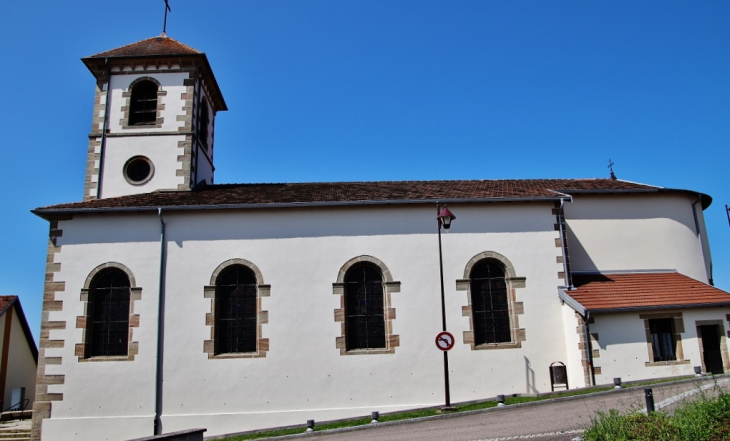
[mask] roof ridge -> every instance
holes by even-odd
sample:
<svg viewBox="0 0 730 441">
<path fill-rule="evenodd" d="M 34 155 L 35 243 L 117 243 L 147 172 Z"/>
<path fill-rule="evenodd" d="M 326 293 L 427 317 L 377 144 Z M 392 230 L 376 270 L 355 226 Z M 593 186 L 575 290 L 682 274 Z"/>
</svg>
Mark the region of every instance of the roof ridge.
<svg viewBox="0 0 730 441">
<path fill-rule="evenodd" d="M 90 55 L 85 58 L 90 58 L 113 57 L 112 53 L 136 46 L 141 45 L 155 41 L 158 39 L 163 39 L 180 46 L 196 54 L 204 54 L 204 53 L 163 33 L 162 35 L 155 36 L 151 37 L 103 51 Z M 187 55 L 193 55 L 192 53 Z"/>
</svg>

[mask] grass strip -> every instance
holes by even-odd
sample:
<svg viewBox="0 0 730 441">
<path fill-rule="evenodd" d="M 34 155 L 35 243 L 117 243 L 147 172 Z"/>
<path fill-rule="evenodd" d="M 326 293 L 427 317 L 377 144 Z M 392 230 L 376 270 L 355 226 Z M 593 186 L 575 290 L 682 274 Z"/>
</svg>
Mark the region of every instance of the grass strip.
<svg viewBox="0 0 730 441">
<path fill-rule="evenodd" d="M 540 401 L 551 399 L 582 395 L 610 390 L 613 390 L 613 386 L 606 386 L 550 394 L 533 397 L 509 397 L 505 398 L 505 404 L 510 405 Z M 228 437 L 220 441 L 243 441 L 304 433 L 305 428 L 297 428 L 277 429 Z M 379 422 L 387 422 L 420 418 L 437 415 L 441 412 L 437 409 L 433 408 L 380 415 Z M 354 419 L 315 425 L 314 431 L 328 430 L 366 425 L 372 423 L 370 418 L 364 417 Z M 492 400 L 483 402 L 460 405 L 456 406 L 456 413 L 497 407 L 497 402 Z M 644 386 L 680 380 L 694 377 L 686 377 L 646 381 L 627 385 L 627 388 Z"/>
<path fill-rule="evenodd" d="M 714 441 L 730 439 L 730 395 L 717 387 L 717 397 L 711 398 L 705 392 L 701 393 L 699 399 L 687 402 L 682 406 L 671 416 L 663 412 L 653 412 L 647 415 L 639 413 L 627 414 L 622 414 L 614 409 L 604 412 L 597 413 L 593 420 L 592 426 L 583 434 L 585 441 L 603 441 L 626 440 L 648 441 L 659 440 L 684 441 Z"/>
</svg>

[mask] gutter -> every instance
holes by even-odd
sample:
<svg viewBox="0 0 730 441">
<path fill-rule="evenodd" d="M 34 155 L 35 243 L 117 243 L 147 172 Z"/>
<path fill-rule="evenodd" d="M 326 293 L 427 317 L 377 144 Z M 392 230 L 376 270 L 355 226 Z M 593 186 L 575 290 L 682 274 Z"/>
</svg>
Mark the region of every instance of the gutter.
<svg viewBox="0 0 730 441">
<path fill-rule="evenodd" d="M 433 204 L 437 199 L 411 199 L 409 200 L 345 201 L 321 202 L 260 203 L 244 204 L 196 205 L 176 205 L 166 206 L 165 210 L 169 211 L 243 209 L 283 208 L 354 206 L 391 205 L 404 205 Z M 142 212 L 157 211 L 161 208 L 157 206 L 148 206 L 144 207 L 104 207 L 82 208 L 65 208 L 54 209 L 39 208 L 30 211 L 41 217 L 47 215 L 84 213 L 125 212 Z M 489 203 L 512 202 L 542 202 L 559 201 L 567 196 L 555 197 L 511 198 L 475 198 L 463 199 L 455 198 L 437 200 L 442 203 Z M 568 197 L 572 203 L 572 198 Z"/>
<path fill-rule="evenodd" d="M 154 435 L 162 435 L 162 430 L 161 418 L 162 412 L 163 386 L 164 342 L 164 328 L 165 286 L 165 278 L 166 256 L 165 248 L 166 228 L 161 206 L 158 210 L 158 216 L 160 223 L 160 256 L 159 279 L 158 312 L 157 341 L 156 366 L 155 383 L 155 405 L 154 428 Z"/>
</svg>

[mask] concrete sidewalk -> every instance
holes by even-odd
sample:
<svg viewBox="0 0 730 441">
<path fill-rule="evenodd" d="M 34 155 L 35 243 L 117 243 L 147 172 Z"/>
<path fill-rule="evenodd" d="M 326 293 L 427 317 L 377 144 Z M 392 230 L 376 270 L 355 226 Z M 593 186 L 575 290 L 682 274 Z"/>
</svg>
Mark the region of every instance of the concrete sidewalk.
<svg viewBox="0 0 730 441">
<path fill-rule="evenodd" d="M 562 441 L 574 439 L 590 425 L 595 412 L 615 409 L 625 412 L 645 410 L 644 387 L 638 387 L 590 394 L 496 408 L 387 423 L 383 423 L 362 427 L 332 430 L 268 439 L 285 439 L 316 436 L 324 441 L 350 440 L 355 441 L 375 440 L 474 441 L 518 440 L 523 439 L 546 441 Z M 670 412 L 683 401 L 699 397 L 700 388 L 706 388 L 702 393 L 712 394 L 716 386 L 730 391 L 730 378 L 718 377 L 651 385 L 657 409 Z"/>
</svg>

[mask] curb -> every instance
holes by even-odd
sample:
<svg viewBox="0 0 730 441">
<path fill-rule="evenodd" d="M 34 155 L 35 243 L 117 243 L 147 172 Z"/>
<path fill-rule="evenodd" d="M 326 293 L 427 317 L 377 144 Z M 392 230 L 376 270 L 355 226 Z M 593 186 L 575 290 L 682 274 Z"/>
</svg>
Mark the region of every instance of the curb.
<svg viewBox="0 0 730 441">
<path fill-rule="evenodd" d="M 680 380 L 644 386 L 630 386 L 622 388 L 576 395 L 515 404 L 502 407 L 496 407 L 444 414 L 387 422 L 324 430 L 256 439 L 255 441 L 267 441 L 284 440 L 340 433 L 344 433 L 383 427 L 418 423 L 428 421 L 453 418 L 494 412 L 517 408 L 532 407 L 601 396 L 615 394 L 629 393 L 641 388 L 676 385 L 714 380 L 721 378 L 730 378 L 730 374 Z M 252 432 L 216 436 L 204 439 L 208 441 L 222 440 L 226 438 L 250 434 Z"/>
</svg>

